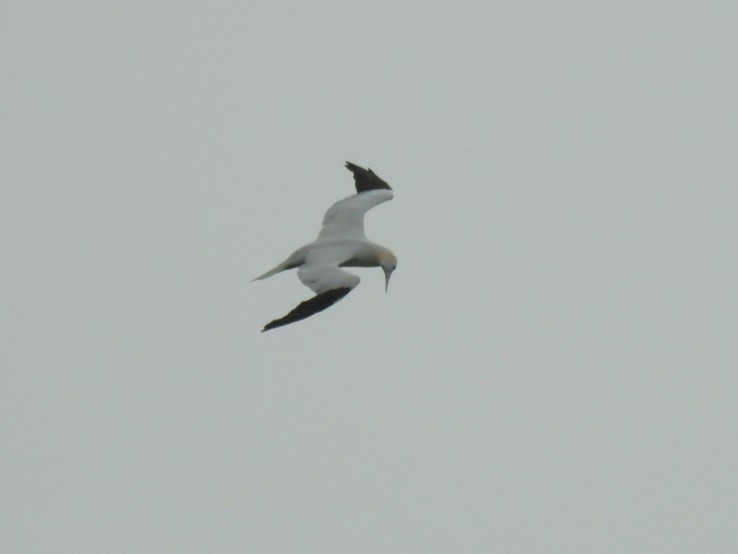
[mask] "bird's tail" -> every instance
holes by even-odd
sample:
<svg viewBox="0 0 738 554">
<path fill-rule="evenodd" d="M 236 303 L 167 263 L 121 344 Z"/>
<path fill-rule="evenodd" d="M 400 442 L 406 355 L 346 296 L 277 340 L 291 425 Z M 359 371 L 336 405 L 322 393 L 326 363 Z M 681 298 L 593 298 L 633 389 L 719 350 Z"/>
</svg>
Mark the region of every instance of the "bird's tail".
<svg viewBox="0 0 738 554">
<path fill-rule="evenodd" d="M 253 281 L 265 279 L 283 271 L 296 268 L 302 265 L 305 261 L 306 254 L 308 247 L 302 247 L 291 254 L 289 257 L 272 269 L 252 280 Z"/>
<path fill-rule="evenodd" d="M 249 281 L 252 282 L 259 280 L 265 279 L 287 269 L 286 262 L 282 262 L 272 269 L 261 275 Z"/>
</svg>

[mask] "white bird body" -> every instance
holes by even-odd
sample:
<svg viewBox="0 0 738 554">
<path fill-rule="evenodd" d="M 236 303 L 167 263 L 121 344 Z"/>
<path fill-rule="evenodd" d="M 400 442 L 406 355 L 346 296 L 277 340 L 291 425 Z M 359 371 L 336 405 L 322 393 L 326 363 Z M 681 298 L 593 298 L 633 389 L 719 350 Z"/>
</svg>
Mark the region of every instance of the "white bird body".
<svg viewBox="0 0 738 554">
<path fill-rule="evenodd" d="M 365 213 L 370 209 L 393 198 L 394 194 L 388 185 L 372 172 L 347 162 L 346 166 L 354 173 L 357 194 L 343 199 L 332 205 L 325 214 L 322 228 L 316 240 L 296 250 L 285 260 L 274 268 L 253 280 L 264 279 L 284 270 L 298 268 L 297 275 L 302 283 L 316 293 L 315 297 L 302 303 L 287 315 L 266 325 L 264 331 L 303 319 L 327 308 L 342 298 L 359 284 L 360 277 L 340 268 L 345 267 L 383 267 L 387 288 L 389 278 L 397 263 L 396 256 L 388 249 L 365 238 L 363 221 Z"/>
</svg>

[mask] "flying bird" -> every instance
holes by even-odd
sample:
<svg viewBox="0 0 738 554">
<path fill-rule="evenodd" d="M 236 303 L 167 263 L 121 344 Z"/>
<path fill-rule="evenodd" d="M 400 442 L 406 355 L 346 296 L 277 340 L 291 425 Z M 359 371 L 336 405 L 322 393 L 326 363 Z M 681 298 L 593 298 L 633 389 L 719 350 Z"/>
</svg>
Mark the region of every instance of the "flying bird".
<svg viewBox="0 0 738 554">
<path fill-rule="evenodd" d="M 301 282 L 315 293 L 314 297 L 301 303 L 286 315 L 265 325 L 262 332 L 302 320 L 328 308 L 343 298 L 360 283 L 359 277 L 341 268 L 346 267 L 381 267 L 385 275 L 385 290 L 387 290 L 390 278 L 397 265 L 397 258 L 391 250 L 365 238 L 363 222 L 364 214 L 373 207 L 392 199 L 394 195 L 391 187 L 370 169 L 365 169 L 347 161 L 345 165 L 353 174 L 357 193 L 333 204 L 325 214 L 320 232 L 316 240 L 296 250 L 280 264 L 258 277 L 254 281 L 267 278 L 285 270 L 297 268 L 297 275 Z"/>
</svg>

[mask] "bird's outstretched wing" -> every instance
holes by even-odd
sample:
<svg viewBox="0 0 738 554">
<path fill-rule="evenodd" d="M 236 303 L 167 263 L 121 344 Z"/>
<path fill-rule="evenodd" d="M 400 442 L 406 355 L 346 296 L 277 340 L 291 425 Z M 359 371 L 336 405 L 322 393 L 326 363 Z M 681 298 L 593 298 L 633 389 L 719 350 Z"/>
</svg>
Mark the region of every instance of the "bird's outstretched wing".
<svg viewBox="0 0 738 554">
<path fill-rule="evenodd" d="M 335 289 L 329 290 L 299 304 L 298 306 L 283 317 L 272 321 L 263 328 L 262 332 L 286 325 L 294 322 L 299 321 L 326 309 L 338 301 L 350 292 L 351 289 L 347 287 L 343 287 Z"/>
<path fill-rule="evenodd" d="M 380 189 L 371 190 L 350 196 L 335 203 L 326 211 L 323 221 L 323 227 L 319 234 L 318 239 L 327 238 L 365 238 L 364 229 L 364 216 L 367 211 L 376 206 L 393 198 L 394 194 L 392 190 Z"/>
<path fill-rule="evenodd" d="M 322 311 L 333 305 L 349 293 L 360 281 L 359 277 L 339 268 L 336 264 L 304 264 L 298 271 L 298 276 L 303 283 L 316 293 L 314 297 L 301 303 L 286 315 L 269 323 L 263 328 L 262 332 L 289 324 L 304 319 Z"/>
<path fill-rule="evenodd" d="M 347 161 L 345 166 L 353 172 L 357 193 L 333 204 L 326 212 L 323 221 L 323 227 L 317 238 L 365 238 L 363 221 L 365 212 L 377 205 L 392 199 L 394 195 L 391 187 L 369 169 L 364 169 Z"/>
<path fill-rule="evenodd" d="M 370 169 L 364 169 L 350 162 L 346 162 L 345 167 L 350 170 L 353 174 L 357 193 L 365 192 L 370 190 L 383 189 L 391 190 L 391 187 L 385 181 L 380 178 Z"/>
</svg>

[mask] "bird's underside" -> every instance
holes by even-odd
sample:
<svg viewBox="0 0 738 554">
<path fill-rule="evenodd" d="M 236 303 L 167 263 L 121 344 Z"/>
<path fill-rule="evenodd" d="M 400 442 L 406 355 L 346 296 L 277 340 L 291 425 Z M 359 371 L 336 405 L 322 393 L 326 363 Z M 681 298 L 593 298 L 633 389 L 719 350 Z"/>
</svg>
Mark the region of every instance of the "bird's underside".
<svg viewBox="0 0 738 554">
<path fill-rule="evenodd" d="M 360 282 L 359 277 L 343 270 L 340 266 L 353 265 L 368 267 L 380 265 L 385 272 L 387 284 L 391 272 L 396 264 L 396 258 L 389 250 L 367 240 L 364 235 L 363 218 L 366 211 L 379 204 L 391 199 L 393 195 L 391 187 L 370 169 L 364 169 L 347 161 L 346 166 L 353 174 L 357 194 L 334 203 L 325 214 L 322 230 L 315 241 L 297 250 L 281 264 L 256 279 L 263 279 L 287 269 L 298 268 L 298 276 L 303 284 L 316 292 L 315 296 L 301 303 L 286 315 L 265 325 L 262 332 L 300 321 L 328 308 L 346 296 Z"/>
</svg>

